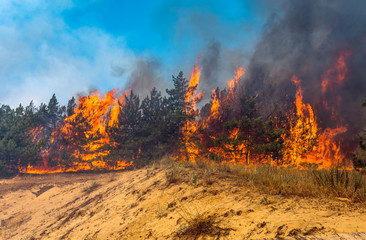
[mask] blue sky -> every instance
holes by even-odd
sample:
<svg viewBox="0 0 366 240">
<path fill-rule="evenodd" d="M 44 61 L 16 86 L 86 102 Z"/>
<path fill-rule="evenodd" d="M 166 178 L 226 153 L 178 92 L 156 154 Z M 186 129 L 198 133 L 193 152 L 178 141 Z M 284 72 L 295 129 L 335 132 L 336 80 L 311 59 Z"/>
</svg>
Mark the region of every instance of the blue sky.
<svg viewBox="0 0 366 240">
<path fill-rule="evenodd" d="M 63 105 L 74 95 L 87 93 L 92 89 L 99 89 L 103 93 L 113 88 L 127 88 L 133 77 L 136 82 L 139 77 L 144 78 L 138 90 L 151 88 L 150 80 L 163 90 L 167 88 L 172 74 L 176 75 L 180 69 L 188 76 L 197 56 L 203 51 L 203 56 L 210 56 L 210 46 L 220 46 L 220 76 L 225 82 L 232 72 L 233 67 L 247 64 L 252 50 L 261 33 L 267 17 L 270 12 L 265 5 L 265 1 L 236 0 L 200 1 L 175 1 L 163 0 L 147 1 L 137 0 L 133 1 L 101 0 L 0 0 L 0 103 L 15 106 L 20 103 L 27 105 L 32 99 L 37 105 L 43 102 L 47 102 L 54 92 Z M 142 62 L 155 67 L 151 80 L 142 74 L 137 74 Z"/>
</svg>

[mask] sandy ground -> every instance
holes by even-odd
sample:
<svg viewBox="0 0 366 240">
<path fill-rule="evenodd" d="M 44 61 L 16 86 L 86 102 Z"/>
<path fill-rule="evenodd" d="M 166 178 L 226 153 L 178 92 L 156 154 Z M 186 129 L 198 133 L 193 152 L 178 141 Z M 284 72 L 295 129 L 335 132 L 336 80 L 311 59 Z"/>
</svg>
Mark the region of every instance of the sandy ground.
<svg viewBox="0 0 366 240">
<path fill-rule="evenodd" d="M 232 179 L 216 178 L 195 184 L 189 181 L 180 181 L 168 184 L 166 176 L 166 170 L 149 168 L 131 171 L 93 174 L 62 174 L 38 176 L 19 176 L 12 179 L 0 180 L 0 239 L 7 239 L 196 239 L 252 239 L 306 236 L 310 239 L 320 236 L 328 236 L 328 239 L 346 239 L 346 235 L 331 235 L 336 233 L 366 232 L 366 205 L 353 204 L 344 199 L 317 199 L 294 197 L 270 196 L 261 194 L 254 186 L 237 185 Z M 198 215 L 203 219 L 210 219 L 210 226 L 204 226 L 205 234 L 191 236 L 189 227 L 192 219 L 197 219 Z M 361 233 L 348 239 L 366 239 L 366 234 Z"/>
</svg>

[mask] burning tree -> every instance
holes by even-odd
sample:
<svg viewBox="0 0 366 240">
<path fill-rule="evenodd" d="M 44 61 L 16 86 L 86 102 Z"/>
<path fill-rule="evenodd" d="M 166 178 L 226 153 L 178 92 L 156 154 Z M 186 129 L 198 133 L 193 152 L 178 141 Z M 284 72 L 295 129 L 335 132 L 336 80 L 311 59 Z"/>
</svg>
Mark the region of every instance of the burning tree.
<svg viewBox="0 0 366 240">
<path fill-rule="evenodd" d="M 181 139 L 182 145 L 181 152 L 179 153 L 179 157 L 184 160 L 189 161 L 195 161 L 199 156 L 199 150 L 195 143 L 195 134 L 198 128 L 198 124 L 196 120 L 196 117 L 199 112 L 196 108 L 196 104 L 201 100 L 203 96 L 202 92 L 197 93 L 200 75 L 201 71 L 197 63 L 199 59 L 198 57 L 195 65 L 191 75 L 187 90 L 185 91 L 184 108 L 184 113 L 188 118 L 185 119 L 185 123 L 182 129 L 182 135 Z"/>
<path fill-rule="evenodd" d="M 213 91 L 212 100 L 210 104 L 210 113 L 202 115 L 199 122 L 199 126 L 194 133 L 195 139 L 192 141 L 195 145 L 199 156 L 221 162 L 252 164 L 262 162 L 266 159 L 279 157 L 278 153 L 281 147 L 280 141 L 282 131 L 274 128 L 272 121 L 265 121 L 259 116 L 256 108 L 257 96 L 250 97 L 244 96 L 240 96 L 238 105 L 240 110 L 239 112 L 235 112 L 233 107 L 238 87 L 238 82 L 240 78 L 245 72 L 244 68 L 238 68 L 233 79 L 228 81 L 228 88 L 221 91 L 217 89 Z"/>
<path fill-rule="evenodd" d="M 303 91 L 301 87 L 301 81 L 296 76 L 292 76 L 292 82 L 295 84 L 297 89 L 295 102 L 296 110 L 295 114 L 289 116 L 289 131 L 283 136 L 285 140 L 284 145 L 284 159 L 283 163 L 287 165 L 304 166 L 313 164 L 322 168 L 329 168 L 333 166 L 337 166 L 341 164 L 345 164 L 345 156 L 341 154 L 339 145 L 335 141 L 336 136 L 347 131 L 346 127 L 341 127 L 334 129 L 329 128 L 322 131 L 320 130 L 313 110 L 310 104 L 303 104 Z"/>
<path fill-rule="evenodd" d="M 21 167 L 19 171 L 30 173 L 47 173 L 75 171 L 97 169 L 122 169 L 130 164 L 125 161 L 108 162 L 105 158 L 109 153 L 110 143 L 109 136 L 105 129 L 116 122 L 119 109 L 118 102 L 123 100 L 124 94 L 119 99 L 116 97 L 117 91 L 113 90 L 102 96 L 97 92 L 93 92 L 90 96 L 84 97 L 80 96 L 77 108 L 73 109 L 73 103 L 69 101 L 69 108 L 67 109 L 68 117 L 64 114 L 64 118 L 60 123 L 56 124 L 52 121 L 54 131 L 49 135 L 47 130 L 41 134 L 48 142 L 40 153 L 42 160 L 42 165 L 39 166 L 29 165 L 25 168 Z M 47 109 L 49 113 L 57 112 L 57 102 L 53 96 Z M 64 112 L 66 112 L 66 108 L 63 108 Z"/>
</svg>

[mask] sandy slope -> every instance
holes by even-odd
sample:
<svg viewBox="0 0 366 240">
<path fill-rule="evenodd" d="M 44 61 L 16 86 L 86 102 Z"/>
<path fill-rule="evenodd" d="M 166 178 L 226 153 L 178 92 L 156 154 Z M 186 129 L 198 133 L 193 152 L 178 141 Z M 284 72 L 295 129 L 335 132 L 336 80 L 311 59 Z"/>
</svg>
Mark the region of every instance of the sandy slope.
<svg viewBox="0 0 366 240">
<path fill-rule="evenodd" d="M 0 181 L 0 239 L 180 239 L 193 239 L 193 235 L 179 235 L 187 229 L 187 221 L 199 214 L 204 218 L 210 218 L 213 224 L 207 231 L 206 235 L 197 237 L 201 239 L 251 239 L 327 234 L 354 232 L 366 232 L 366 206 L 352 204 L 344 200 L 308 199 L 297 197 L 266 196 L 257 191 L 255 187 L 238 185 L 233 179 L 214 178 L 207 182 L 203 181 L 196 185 L 187 180 L 167 185 L 165 170 L 151 168 L 124 172 L 92 174 L 63 174 L 44 176 L 24 176 Z"/>
</svg>

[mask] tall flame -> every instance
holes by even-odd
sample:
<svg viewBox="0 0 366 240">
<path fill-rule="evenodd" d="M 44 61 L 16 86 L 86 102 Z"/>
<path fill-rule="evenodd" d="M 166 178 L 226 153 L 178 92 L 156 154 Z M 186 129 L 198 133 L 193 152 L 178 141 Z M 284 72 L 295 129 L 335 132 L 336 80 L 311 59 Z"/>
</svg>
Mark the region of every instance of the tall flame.
<svg viewBox="0 0 366 240">
<path fill-rule="evenodd" d="M 239 79 L 244 75 L 246 70 L 242 67 L 238 67 L 235 71 L 235 75 L 234 78 L 227 81 L 228 87 L 228 94 L 224 98 L 220 98 L 219 93 L 215 89 L 213 90 L 212 91 L 213 100 L 212 101 L 210 117 L 206 120 L 209 121 L 213 119 L 217 119 L 220 115 L 219 114 L 219 110 L 220 106 L 224 103 L 226 103 L 230 104 L 232 102 L 230 102 L 233 98 L 238 85 Z"/>
<path fill-rule="evenodd" d="M 209 151 L 216 154 L 217 156 L 221 156 L 223 162 L 239 163 L 248 160 L 249 154 L 246 141 L 239 140 L 240 133 L 239 132 L 239 128 L 234 128 L 228 132 L 229 134 L 228 141 L 224 143 L 220 146 L 212 147 Z M 227 81 L 228 87 L 228 92 L 226 96 L 219 99 L 217 97 L 216 91 L 213 91 L 214 95 L 213 102 L 211 108 L 211 114 L 207 120 L 217 119 L 220 115 L 219 114 L 219 109 L 223 104 L 227 104 L 231 105 L 238 85 L 239 79 L 244 75 L 246 70 L 242 67 L 238 67 L 235 71 L 235 75 L 234 78 Z M 215 135 L 210 137 L 213 139 L 216 139 Z"/>
<path fill-rule="evenodd" d="M 296 114 L 289 119 L 290 125 L 289 134 L 288 136 L 284 135 L 285 142 L 284 143 L 284 165 L 294 165 L 298 167 L 305 167 L 311 165 L 315 165 L 321 168 L 329 168 L 343 163 L 345 158 L 341 153 L 339 144 L 336 143 L 335 138 L 338 135 L 347 131 L 347 128 L 343 126 L 335 129 L 326 128 L 322 133 L 319 128 L 312 108 L 310 105 L 303 102 L 303 91 L 301 85 L 301 81 L 294 75 L 291 80 L 295 84 L 297 89 L 295 102 L 296 110 Z"/>
<path fill-rule="evenodd" d="M 197 113 L 196 108 L 196 103 L 200 101 L 203 96 L 202 92 L 197 93 L 201 71 L 198 64 L 200 57 L 200 55 L 197 59 L 192 72 L 191 75 L 188 86 L 188 90 L 185 97 L 185 110 L 187 114 L 193 114 L 193 115 Z M 183 135 L 183 140 L 185 147 L 185 152 L 181 158 L 185 160 L 195 162 L 199 154 L 199 149 L 191 140 L 192 137 L 196 132 L 198 128 L 198 122 L 187 119 L 185 123 Z"/>
<path fill-rule="evenodd" d="M 211 109 L 211 113 L 209 117 L 209 118 L 213 118 L 214 119 L 218 118 L 219 114 L 219 110 L 220 104 L 218 97 L 218 92 L 217 94 L 216 90 L 212 90 L 212 92 L 213 98 L 211 107 L 210 111 Z"/>
<path fill-rule="evenodd" d="M 236 87 L 237 88 L 239 80 L 245 73 L 246 70 L 242 67 L 238 67 L 235 71 L 235 77 L 232 79 L 228 81 L 229 92 L 228 99 L 231 100 L 233 98 Z"/>
<path fill-rule="evenodd" d="M 196 109 L 196 103 L 201 100 L 203 96 L 202 92 L 197 93 L 199 82 L 201 71 L 198 64 L 200 57 L 198 57 L 195 64 L 189 81 L 188 88 L 185 98 L 185 102 L 186 110 L 187 113 L 193 113 Z"/>
<path fill-rule="evenodd" d="M 93 92 L 90 96 L 84 97 L 79 97 L 79 104 L 73 115 L 65 119 L 64 124 L 59 131 L 55 131 L 53 135 L 60 134 L 66 139 L 71 140 L 74 138 L 82 137 L 75 127 L 75 123 L 78 123 L 80 118 L 84 120 L 91 125 L 86 127 L 82 133 L 88 139 L 98 136 L 96 140 L 89 142 L 82 146 L 82 152 L 78 151 L 74 153 L 75 157 L 88 161 L 95 159 L 99 157 L 108 155 L 109 151 L 101 148 L 106 144 L 109 143 L 109 137 L 106 132 L 106 126 L 108 125 L 107 114 L 110 109 L 113 110 L 114 115 L 110 122 L 117 122 L 116 116 L 119 108 L 116 98 L 116 90 L 112 90 L 104 96 L 101 96 L 98 91 Z"/>
<path fill-rule="evenodd" d="M 228 141 L 224 142 L 218 146 L 217 144 L 208 148 L 208 154 L 214 154 L 221 159 L 222 162 L 229 162 L 236 163 L 240 162 L 247 157 L 246 145 L 247 143 L 240 140 L 239 138 L 240 134 L 239 132 L 239 128 L 233 128 L 228 133 Z M 220 117 L 221 115 L 222 108 L 225 104 L 227 105 L 231 105 L 238 85 L 239 79 L 245 74 L 245 70 L 243 67 L 239 67 L 235 72 L 234 78 L 227 81 L 228 87 L 228 91 L 226 95 L 222 96 L 218 90 L 213 90 L 212 93 L 213 100 L 212 101 L 210 115 L 202 123 L 202 128 L 207 128 L 211 122 L 217 121 L 217 120 L 221 121 Z M 217 133 L 215 131 L 212 135 L 208 136 L 210 140 L 218 140 Z"/>
</svg>

